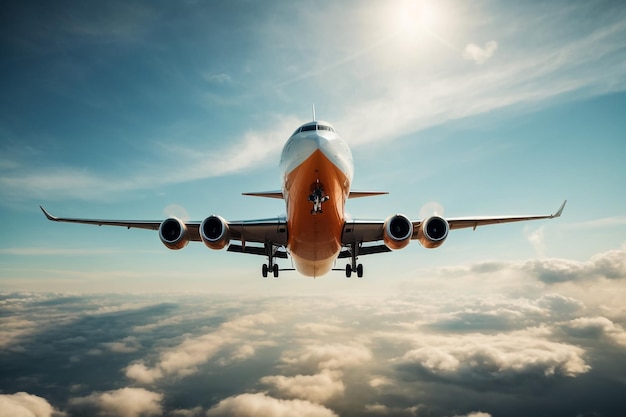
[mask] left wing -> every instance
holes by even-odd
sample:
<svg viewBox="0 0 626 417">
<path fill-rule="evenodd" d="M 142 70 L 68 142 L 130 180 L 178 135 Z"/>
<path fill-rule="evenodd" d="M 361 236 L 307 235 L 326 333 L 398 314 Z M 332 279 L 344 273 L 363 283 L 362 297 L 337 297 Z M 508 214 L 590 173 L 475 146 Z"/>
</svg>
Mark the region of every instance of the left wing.
<svg viewBox="0 0 626 417">
<path fill-rule="evenodd" d="M 264 243 L 271 243 L 275 245 L 285 245 L 287 242 L 287 224 L 285 219 L 278 217 L 265 219 L 236 221 L 226 222 L 229 228 L 231 240 L 236 240 L 241 242 L 245 249 L 245 242 Z M 66 218 L 53 216 L 40 205 L 40 208 L 48 220 L 59 222 L 86 224 L 102 226 L 117 226 L 121 227 L 154 230 L 158 230 L 163 221 L 149 220 L 115 220 L 72 218 Z M 202 222 L 198 221 L 186 221 L 185 224 L 188 230 L 190 241 L 202 241 L 199 231 L 199 228 Z"/>
<path fill-rule="evenodd" d="M 544 215 L 516 216 L 498 216 L 466 217 L 450 218 L 446 219 L 450 229 L 451 230 L 466 228 L 474 228 L 481 226 L 496 224 L 555 218 L 560 217 L 567 201 L 566 199 L 554 214 Z M 385 221 L 376 221 L 353 220 L 345 222 L 342 237 L 342 244 L 349 245 L 356 243 L 364 243 L 384 240 L 384 227 Z M 423 220 L 413 221 L 413 234 L 410 239 L 417 239 L 420 228 Z"/>
</svg>

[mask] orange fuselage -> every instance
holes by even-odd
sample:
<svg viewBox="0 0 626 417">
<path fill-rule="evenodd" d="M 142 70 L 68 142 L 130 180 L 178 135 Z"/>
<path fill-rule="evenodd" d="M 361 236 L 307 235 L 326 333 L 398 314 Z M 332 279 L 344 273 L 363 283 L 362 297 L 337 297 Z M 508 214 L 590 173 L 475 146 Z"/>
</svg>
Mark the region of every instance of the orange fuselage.
<svg viewBox="0 0 626 417">
<path fill-rule="evenodd" d="M 311 130 L 294 134 L 284 146 L 281 163 L 284 172 L 283 183 L 283 194 L 286 204 L 288 229 L 289 233 L 287 247 L 294 261 L 297 270 L 304 275 L 314 277 L 326 274 L 331 268 L 342 247 L 341 238 L 345 220 L 345 204 L 348 197 L 353 173 L 352 157 L 348 148 L 341 138 L 333 131 Z"/>
</svg>

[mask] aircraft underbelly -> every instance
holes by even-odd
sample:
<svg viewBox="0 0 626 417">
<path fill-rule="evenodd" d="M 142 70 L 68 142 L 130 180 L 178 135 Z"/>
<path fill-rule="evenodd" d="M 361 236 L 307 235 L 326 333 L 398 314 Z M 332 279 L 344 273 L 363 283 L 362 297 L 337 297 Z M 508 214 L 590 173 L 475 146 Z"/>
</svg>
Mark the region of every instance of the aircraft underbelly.
<svg viewBox="0 0 626 417">
<path fill-rule="evenodd" d="M 349 191 L 350 181 L 346 174 L 340 169 L 320 150 L 315 150 L 307 159 L 285 177 L 285 189 L 287 196 L 287 216 L 289 235 L 288 246 L 297 270 L 305 276 L 321 276 L 330 270 L 341 248 L 341 236 L 344 223 L 344 206 Z M 324 200 L 317 208 L 312 200 L 316 189 L 323 192 Z"/>
</svg>

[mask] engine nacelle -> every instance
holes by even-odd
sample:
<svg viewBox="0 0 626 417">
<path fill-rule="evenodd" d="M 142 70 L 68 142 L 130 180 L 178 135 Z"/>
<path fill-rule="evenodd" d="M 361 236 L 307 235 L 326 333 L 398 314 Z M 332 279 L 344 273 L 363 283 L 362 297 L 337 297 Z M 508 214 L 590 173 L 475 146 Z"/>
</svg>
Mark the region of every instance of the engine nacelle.
<svg viewBox="0 0 626 417">
<path fill-rule="evenodd" d="M 164 220 L 159 227 L 159 235 L 160 239 L 165 246 L 170 249 L 177 250 L 184 248 L 189 242 L 189 232 L 184 222 L 177 218 L 169 218 Z"/>
<path fill-rule="evenodd" d="M 230 238 L 230 233 L 227 222 L 219 216 L 212 215 L 208 217 L 201 223 L 200 230 L 201 239 L 207 247 L 216 250 L 222 249 L 229 244 Z"/>
<path fill-rule="evenodd" d="M 406 216 L 399 214 L 391 216 L 386 220 L 383 227 L 384 229 L 384 234 L 383 239 L 386 246 L 393 250 L 401 249 L 407 246 L 409 243 L 413 234 L 413 224 Z"/>
<path fill-rule="evenodd" d="M 449 224 L 444 218 L 437 216 L 431 216 L 422 222 L 418 230 L 418 239 L 424 248 L 437 248 L 444 242 L 447 237 L 449 230 Z"/>
</svg>

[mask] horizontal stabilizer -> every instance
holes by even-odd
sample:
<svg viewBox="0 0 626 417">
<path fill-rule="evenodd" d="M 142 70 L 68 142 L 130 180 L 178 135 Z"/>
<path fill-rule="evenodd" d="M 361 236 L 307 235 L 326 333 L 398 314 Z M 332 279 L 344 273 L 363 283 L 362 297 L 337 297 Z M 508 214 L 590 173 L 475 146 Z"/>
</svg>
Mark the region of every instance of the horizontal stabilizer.
<svg viewBox="0 0 626 417">
<path fill-rule="evenodd" d="M 278 190 L 274 191 L 253 192 L 241 193 L 245 196 L 250 196 L 270 198 L 283 199 L 283 192 Z M 388 192 L 372 191 L 351 191 L 348 198 L 356 198 L 376 196 L 389 194 Z"/>
<path fill-rule="evenodd" d="M 388 192 L 372 191 L 351 191 L 349 195 L 349 198 L 357 198 L 375 196 L 381 195 L 385 195 L 389 194 Z"/>
<path fill-rule="evenodd" d="M 277 191 L 254 192 L 245 193 L 242 193 L 242 195 L 247 196 L 252 196 L 269 198 L 284 199 L 282 191 L 279 190 Z"/>
</svg>

